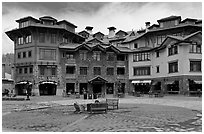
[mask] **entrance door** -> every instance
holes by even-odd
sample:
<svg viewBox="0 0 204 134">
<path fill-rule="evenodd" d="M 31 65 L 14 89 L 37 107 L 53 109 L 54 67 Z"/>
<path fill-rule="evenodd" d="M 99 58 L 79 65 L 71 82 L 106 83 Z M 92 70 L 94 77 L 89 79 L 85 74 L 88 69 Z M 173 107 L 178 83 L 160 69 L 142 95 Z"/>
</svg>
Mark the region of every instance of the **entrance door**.
<svg viewBox="0 0 204 134">
<path fill-rule="evenodd" d="M 80 83 L 79 87 L 80 85 L 80 94 L 83 94 L 84 90 L 83 92 L 84 89 L 87 93 L 87 83 Z"/>
<path fill-rule="evenodd" d="M 109 94 L 113 94 L 114 87 L 114 83 L 107 83 L 106 88 L 107 86 L 106 93 Z"/>
<path fill-rule="evenodd" d="M 75 92 L 75 83 L 66 83 L 66 93 L 70 92 L 72 94 L 76 93 Z"/>
<path fill-rule="evenodd" d="M 45 84 L 40 84 L 39 87 L 40 95 L 56 95 L 56 85 L 54 84 L 47 83 Z"/>
<path fill-rule="evenodd" d="M 101 93 L 102 91 L 102 84 L 93 84 L 93 93 Z"/>
</svg>

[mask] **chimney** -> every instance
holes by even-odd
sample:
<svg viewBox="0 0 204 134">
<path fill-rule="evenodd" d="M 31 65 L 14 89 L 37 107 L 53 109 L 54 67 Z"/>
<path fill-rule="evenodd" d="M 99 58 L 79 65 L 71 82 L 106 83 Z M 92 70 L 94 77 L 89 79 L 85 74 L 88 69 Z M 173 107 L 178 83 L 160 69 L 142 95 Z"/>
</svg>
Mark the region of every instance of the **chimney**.
<svg viewBox="0 0 204 134">
<path fill-rule="evenodd" d="M 94 28 L 90 26 L 86 26 L 86 28 L 85 28 L 88 33 L 91 34 L 92 34 L 92 29 Z"/>
<path fill-rule="evenodd" d="M 2 78 L 5 78 L 5 63 L 2 63 Z"/>
<path fill-rule="evenodd" d="M 114 27 L 109 27 L 106 29 L 109 29 L 109 33 L 108 38 L 111 38 L 115 36 L 115 32 L 116 28 Z"/>
<path fill-rule="evenodd" d="M 149 26 L 150 28 L 150 22 L 145 22 L 146 30 L 147 33 Z"/>
</svg>

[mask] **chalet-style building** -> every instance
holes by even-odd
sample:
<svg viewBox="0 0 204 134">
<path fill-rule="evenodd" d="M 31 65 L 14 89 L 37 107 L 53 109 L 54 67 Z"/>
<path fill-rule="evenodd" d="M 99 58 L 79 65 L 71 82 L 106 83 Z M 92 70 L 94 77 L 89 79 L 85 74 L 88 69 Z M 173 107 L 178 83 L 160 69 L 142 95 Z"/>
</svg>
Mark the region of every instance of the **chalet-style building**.
<svg viewBox="0 0 204 134">
<path fill-rule="evenodd" d="M 202 89 L 202 76 L 201 69 L 202 53 L 201 49 L 202 43 L 202 25 L 201 20 L 193 19 L 188 18 L 182 21 L 180 16 L 171 16 L 169 17 L 158 20 L 158 24 L 153 24 L 151 27 L 149 22 L 146 23 L 146 29 L 142 32 L 140 31 L 138 36 L 130 40 L 125 41 L 124 40 L 122 44 L 129 47 L 132 51 L 129 55 L 129 79 L 131 83 L 132 83 L 130 87 L 134 90 L 144 92 L 148 92 L 150 88 L 149 84 L 154 85 L 154 90 L 161 90 L 166 93 L 173 94 L 187 94 L 196 93 L 198 89 Z"/>
<path fill-rule="evenodd" d="M 16 93 L 19 95 L 24 95 L 26 90 L 24 88 L 27 80 L 32 86 L 32 94 L 39 95 L 62 95 L 63 91 L 74 93 L 78 92 L 78 93 L 82 94 L 84 89 L 85 91 L 90 93 L 113 94 L 120 92 L 125 93 L 129 89 L 128 70 L 128 59 L 126 51 L 119 47 L 118 48 L 112 45 L 108 45 L 106 40 L 101 41 L 103 35 L 100 31 L 93 36 L 92 31 L 93 27 L 88 26 L 85 31 L 83 31 L 78 34 L 74 33 L 77 26 L 65 20 L 61 21 L 58 21 L 52 17 L 46 16 L 39 18 L 39 20 L 29 16 L 15 21 L 19 23 L 19 28 L 6 32 L 10 39 L 14 41 L 15 49 L 15 71 Z M 120 91 L 116 90 L 120 86 Z"/>
<path fill-rule="evenodd" d="M 70 93 L 78 93 L 83 94 L 85 91 L 91 94 L 102 94 L 100 95 L 112 94 L 116 97 L 119 93 L 124 94 L 132 94 L 132 92 L 139 92 L 148 93 L 150 89 L 159 90 L 165 93 L 188 94 L 193 93 L 202 88 L 202 76 L 201 69 L 202 53 L 201 49 L 202 43 L 202 20 L 188 18 L 181 21 L 181 16 L 172 16 L 158 20 L 158 24 L 150 25 L 150 22 L 146 22 L 146 28 L 138 31 L 128 31 L 118 30 L 117 33 L 115 27 L 108 27 L 109 33 L 106 35 L 100 31 L 93 33 L 93 27 L 87 26 L 83 31 L 76 33 L 75 30 L 77 26 L 65 20 L 59 21 L 51 16 L 45 16 L 38 19 L 29 16 L 15 21 L 19 23 L 19 28 L 6 32 L 9 38 L 14 41 L 15 49 L 15 58 L 14 65 L 15 69 L 14 78 L 16 84 L 15 91 L 19 96 L 25 94 L 24 86 L 26 81 L 29 81 L 32 86 L 32 94 L 39 95 L 62 95 L 63 92 Z"/>
</svg>

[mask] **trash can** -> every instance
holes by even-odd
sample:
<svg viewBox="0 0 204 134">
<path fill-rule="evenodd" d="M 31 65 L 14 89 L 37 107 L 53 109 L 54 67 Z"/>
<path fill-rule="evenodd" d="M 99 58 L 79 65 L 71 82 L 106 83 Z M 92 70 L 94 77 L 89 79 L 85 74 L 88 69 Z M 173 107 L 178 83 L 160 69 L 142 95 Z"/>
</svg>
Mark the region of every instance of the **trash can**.
<svg viewBox="0 0 204 134">
<path fill-rule="evenodd" d="M 97 99 L 97 94 L 93 94 L 93 99 Z"/>
<path fill-rule="evenodd" d="M 87 99 L 87 94 L 84 94 L 84 99 Z"/>
</svg>

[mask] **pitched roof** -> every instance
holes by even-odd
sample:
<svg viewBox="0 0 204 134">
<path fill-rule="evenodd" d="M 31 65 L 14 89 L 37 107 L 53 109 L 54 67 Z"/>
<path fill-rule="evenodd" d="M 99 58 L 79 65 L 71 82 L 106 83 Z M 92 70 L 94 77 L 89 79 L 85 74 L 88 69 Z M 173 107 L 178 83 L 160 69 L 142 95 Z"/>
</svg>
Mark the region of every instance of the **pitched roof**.
<svg viewBox="0 0 204 134">
<path fill-rule="evenodd" d="M 66 20 L 60 20 L 62 21 L 58 21 L 57 24 L 63 23 L 67 23 L 65 24 L 70 25 L 76 28 L 77 28 L 77 26 L 70 22 Z"/>
<path fill-rule="evenodd" d="M 170 20 L 181 19 L 181 16 L 172 16 L 174 15 L 167 17 L 157 20 L 157 22 L 161 22 L 168 21 Z"/>
<path fill-rule="evenodd" d="M 20 22 L 31 19 L 35 21 L 36 22 L 41 22 L 39 20 L 30 16 L 26 16 L 28 17 L 24 17 L 17 20 L 15 21 L 19 23 Z"/>
</svg>

